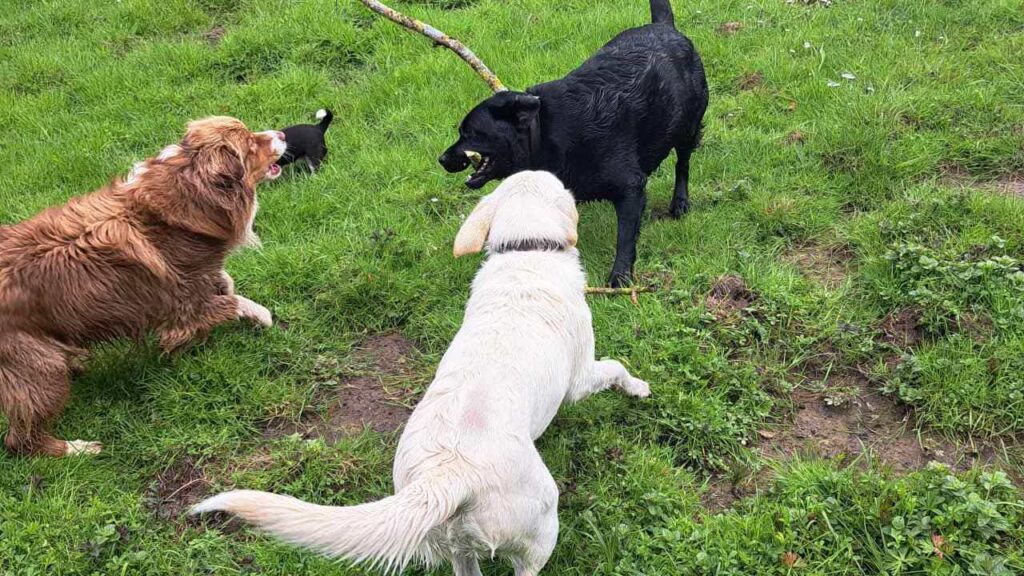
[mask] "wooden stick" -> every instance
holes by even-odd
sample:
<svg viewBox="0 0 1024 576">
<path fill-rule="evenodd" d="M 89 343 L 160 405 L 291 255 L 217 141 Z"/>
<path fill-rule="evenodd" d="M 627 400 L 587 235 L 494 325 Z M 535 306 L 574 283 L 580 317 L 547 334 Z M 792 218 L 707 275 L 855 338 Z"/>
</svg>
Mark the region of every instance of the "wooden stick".
<svg viewBox="0 0 1024 576">
<path fill-rule="evenodd" d="M 638 293 L 655 292 L 651 287 L 641 286 L 635 287 L 618 288 L 600 287 L 589 287 L 585 288 L 585 293 L 588 294 L 613 295 L 633 295 Z"/>
<path fill-rule="evenodd" d="M 436 43 L 452 50 L 471 66 L 476 73 L 486 82 L 495 93 L 508 90 L 493 72 L 467 47 L 457 40 L 447 35 L 430 25 L 404 15 L 376 0 L 359 0 L 369 9 L 411 30 L 425 35 Z"/>
</svg>

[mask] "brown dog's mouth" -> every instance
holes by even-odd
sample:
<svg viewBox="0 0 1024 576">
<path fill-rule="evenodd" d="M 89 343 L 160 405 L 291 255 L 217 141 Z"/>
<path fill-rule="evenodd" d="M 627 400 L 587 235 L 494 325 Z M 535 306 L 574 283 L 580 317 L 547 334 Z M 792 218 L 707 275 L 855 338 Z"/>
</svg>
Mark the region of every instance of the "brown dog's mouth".
<svg viewBox="0 0 1024 576">
<path fill-rule="evenodd" d="M 276 179 L 282 174 L 282 169 L 280 165 L 276 163 L 271 164 L 266 173 L 266 178 L 270 180 Z"/>
<path fill-rule="evenodd" d="M 477 189 L 490 180 L 490 175 L 494 167 L 494 163 L 492 158 L 476 151 L 466 151 L 465 153 L 475 171 L 467 177 L 465 184 L 472 189 Z"/>
</svg>

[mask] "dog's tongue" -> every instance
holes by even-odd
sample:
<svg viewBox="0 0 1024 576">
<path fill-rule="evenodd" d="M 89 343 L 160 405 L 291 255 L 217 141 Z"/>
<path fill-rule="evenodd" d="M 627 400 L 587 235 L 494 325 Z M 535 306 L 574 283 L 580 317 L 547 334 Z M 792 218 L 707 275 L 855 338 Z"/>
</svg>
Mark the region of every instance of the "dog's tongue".
<svg viewBox="0 0 1024 576">
<path fill-rule="evenodd" d="M 281 172 L 281 166 L 275 163 L 270 166 L 267 172 L 267 177 L 270 179 L 275 179 L 280 176 Z"/>
</svg>

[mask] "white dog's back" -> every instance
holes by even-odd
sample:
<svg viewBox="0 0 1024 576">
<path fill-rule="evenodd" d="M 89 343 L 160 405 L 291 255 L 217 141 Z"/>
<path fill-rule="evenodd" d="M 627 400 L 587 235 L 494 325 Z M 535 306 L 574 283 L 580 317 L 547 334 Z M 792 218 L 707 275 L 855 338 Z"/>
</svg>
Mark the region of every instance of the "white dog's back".
<svg viewBox="0 0 1024 576">
<path fill-rule="evenodd" d="M 406 426 L 398 448 L 394 468 L 395 486 L 399 490 L 429 471 L 444 469 L 464 480 L 473 504 L 452 519 L 453 530 L 437 531 L 443 541 L 452 533 L 464 541 L 447 543 L 458 548 L 471 546 L 490 555 L 497 550 L 521 547 L 520 538 L 532 535 L 538 515 L 526 514 L 526 527 L 519 520 L 525 503 L 514 497 L 517 493 L 540 504 L 544 510 L 557 504 L 557 490 L 532 442 L 544 432 L 565 399 L 576 376 L 594 358 L 590 313 L 583 296 L 585 280 L 575 249 L 567 252 L 517 252 L 492 256 L 477 275 L 462 326 L 438 367 L 437 375 Z"/>
<path fill-rule="evenodd" d="M 561 405 L 615 385 L 635 397 L 650 394 L 646 383 L 631 377 L 622 365 L 613 361 L 595 362 L 591 315 L 584 298 L 585 279 L 575 247 L 577 214 L 571 194 L 550 173 L 533 172 L 514 175 L 481 202 L 465 222 L 456 241 L 456 255 L 479 251 L 488 239 L 491 255 L 475 277 L 463 324 L 438 367 L 435 379 L 411 416 L 400 441 L 394 465 L 395 495 L 366 505 L 328 508 L 269 493 L 242 491 L 224 493 L 199 504 L 193 512 L 220 510 L 231 512 L 291 542 L 354 561 L 400 569 L 415 558 L 431 565 L 442 558 L 452 561 L 456 576 L 479 576 L 478 556 L 504 555 L 511 559 L 519 576 L 533 576 L 544 566 L 558 538 L 557 486 L 532 443 L 548 426 Z"/>
</svg>

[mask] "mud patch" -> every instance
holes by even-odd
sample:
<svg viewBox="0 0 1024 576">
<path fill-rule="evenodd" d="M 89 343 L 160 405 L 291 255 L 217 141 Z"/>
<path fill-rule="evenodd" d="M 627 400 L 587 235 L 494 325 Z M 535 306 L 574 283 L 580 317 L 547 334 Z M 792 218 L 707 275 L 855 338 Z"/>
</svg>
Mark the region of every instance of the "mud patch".
<svg viewBox="0 0 1024 576">
<path fill-rule="evenodd" d="M 802 132 L 798 130 L 789 133 L 784 139 L 784 143 L 792 145 L 802 145 L 806 140 L 806 135 Z"/>
<path fill-rule="evenodd" d="M 986 342 L 995 336 L 995 327 L 991 319 L 985 316 L 971 313 L 966 313 L 957 318 L 957 331 L 966 335 L 980 343 Z"/>
<path fill-rule="evenodd" d="M 716 478 L 710 479 L 705 491 L 701 495 L 701 502 L 702 506 L 707 513 L 713 514 L 731 507 L 734 503 L 742 497 L 734 491 L 735 485 L 728 480 Z"/>
<path fill-rule="evenodd" d="M 778 459 L 806 456 L 826 458 L 855 458 L 864 454 L 897 472 L 905 472 L 923 468 L 929 461 L 938 461 L 954 467 L 965 465 L 965 460 L 953 445 L 943 439 L 926 433 L 917 434 L 911 413 L 893 400 L 880 394 L 865 377 L 858 374 L 831 376 L 826 382 L 809 382 L 793 391 L 792 398 L 794 406 L 790 426 L 763 437 L 759 447 L 763 456 Z"/>
<path fill-rule="evenodd" d="M 743 279 L 737 275 L 727 274 L 715 281 L 706 300 L 706 306 L 709 312 L 714 315 L 716 319 L 720 321 L 732 316 L 737 316 L 741 314 L 757 300 L 758 295 L 749 289 Z"/>
<path fill-rule="evenodd" d="M 1024 198 L 1024 174 L 1015 174 L 1004 177 L 997 181 L 998 186 L 1001 192 L 1020 198 Z"/>
<path fill-rule="evenodd" d="M 144 500 L 146 506 L 155 516 L 166 521 L 177 521 L 193 506 L 207 495 L 210 483 L 201 467 L 189 456 L 185 456 L 174 462 L 154 478 L 147 490 Z"/>
<path fill-rule="evenodd" d="M 738 32 L 743 28 L 743 23 L 736 21 L 722 23 L 717 29 L 717 33 L 724 35 L 730 35 L 734 34 Z"/>
<path fill-rule="evenodd" d="M 920 343 L 924 334 L 921 325 L 921 315 L 919 311 L 911 308 L 904 308 L 891 313 L 880 322 L 878 328 L 882 334 L 882 341 L 901 348 L 906 348 L 914 346 Z"/>
<path fill-rule="evenodd" d="M 202 35 L 203 38 L 209 45 L 214 46 L 218 45 L 222 39 L 226 34 L 226 29 L 221 26 L 215 26 Z"/>
<path fill-rule="evenodd" d="M 961 188 L 967 188 L 985 192 L 1001 194 L 1024 199 L 1024 173 L 1013 173 L 1005 175 L 993 180 L 980 180 L 972 176 L 964 166 L 956 163 L 947 163 L 939 166 L 939 182 L 946 186 Z"/>
<path fill-rule="evenodd" d="M 740 90 L 747 91 L 753 90 L 763 85 L 764 81 L 763 73 L 759 71 L 754 71 L 752 72 L 747 72 L 738 80 L 737 85 Z"/>
<path fill-rule="evenodd" d="M 849 262 L 854 259 L 854 255 L 847 247 L 837 246 L 827 246 L 814 244 L 793 247 L 783 255 L 783 259 L 788 263 L 799 269 L 806 276 L 818 283 L 830 289 L 836 289 L 844 283 L 850 272 Z"/>
<path fill-rule="evenodd" d="M 400 429 L 408 418 L 415 393 L 409 386 L 416 383 L 415 362 L 418 352 L 411 341 L 397 332 L 373 336 L 362 344 L 353 354 L 351 366 L 342 366 L 337 357 L 323 357 L 318 362 L 314 376 L 321 381 L 325 390 L 315 398 L 315 404 L 326 409 L 308 409 L 301 414 L 298 421 L 277 418 L 270 420 L 264 430 L 265 439 L 297 434 L 307 439 L 321 438 L 332 444 L 344 437 L 357 434 L 368 428 L 380 433 L 391 433 Z"/>
</svg>

